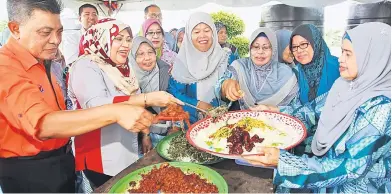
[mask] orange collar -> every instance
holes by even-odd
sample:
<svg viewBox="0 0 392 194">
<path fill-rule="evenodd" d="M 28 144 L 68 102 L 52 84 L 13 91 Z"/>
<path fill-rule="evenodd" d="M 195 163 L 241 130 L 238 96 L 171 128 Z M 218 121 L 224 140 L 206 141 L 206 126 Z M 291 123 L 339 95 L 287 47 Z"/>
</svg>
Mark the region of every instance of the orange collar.
<svg viewBox="0 0 392 194">
<path fill-rule="evenodd" d="M 4 45 L 8 50 L 14 54 L 17 59 L 21 62 L 23 66 L 26 71 L 30 69 L 33 66 L 39 63 L 37 59 L 32 55 L 31 55 L 29 51 L 22 46 L 18 41 L 11 36 L 6 44 Z"/>
</svg>

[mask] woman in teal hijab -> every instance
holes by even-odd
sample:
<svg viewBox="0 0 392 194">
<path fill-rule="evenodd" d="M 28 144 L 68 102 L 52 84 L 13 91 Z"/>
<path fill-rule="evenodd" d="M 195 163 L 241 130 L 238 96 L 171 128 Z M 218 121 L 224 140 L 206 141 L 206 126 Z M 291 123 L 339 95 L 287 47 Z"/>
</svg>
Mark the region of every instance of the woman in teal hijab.
<svg viewBox="0 0 392 194">
<path fill-rule="evenodd" d="M 292 52 L 295 58 L 295 62 L 298 67 L 298 74 L 300 89 L 300 99 L 301 103 L 306 103 L 312 101 L 317 97 L 329 91 L 335 81 L 339 76 L 339 67 L 338 58 L 331 55 L 330 51 L 325 42 L 320 31 L 313 25 L 308 24 L 299 26 L 294 30 L 291 37 L 290 46 Z"/>
<path fill-rule="evenodd" d="M 353 29 L 347 31 L 347 35 L 342 40 L 342 53 L 339 59 L 340 65 L 340 76 L 333 85 L 324 101 L 322 112 L 318 109 L 314 114 L 320 117 L 316 133 L 311 146 L 314 157 L 307 154 L 296 156 L 286 151 L 275 148 L 257 148 L 262 155 L 243 156 L 252 164 L 276 168 L 273 184 L 279 187 L 276 193 L 293 193 L 293 189 L 309 189 L 308 193 L 391 193 L 391 70 L 391 27 L 387 24 L 376 22 L 372 22 L 359 25 Z"/>
<path fill-rule="evenodd" d="M 308 134 L 308 138 L 300 145 L 295 148 L 295 153 L 301 154 L 304 153 L 311 153 L 310 144 L 313 138 L 319 117 L 313 114 L 316 111 L 322 108 L 323 101 L 336 79 L 340 77 L 338 58 L 331 55 L 330 51 L 325 42 L 320 31 L 313 25 L 308 24 L 295 27 L 290 39 L 290 48 L 295 58 L 294 61 L 298 70 L 299 98 L 286 106 L 278 106 L 260 105 L 255 108 L 257 110 L 268 110 L 277 111 L 292 115 L 302 121 L 306 126 Z"/>
</svg>

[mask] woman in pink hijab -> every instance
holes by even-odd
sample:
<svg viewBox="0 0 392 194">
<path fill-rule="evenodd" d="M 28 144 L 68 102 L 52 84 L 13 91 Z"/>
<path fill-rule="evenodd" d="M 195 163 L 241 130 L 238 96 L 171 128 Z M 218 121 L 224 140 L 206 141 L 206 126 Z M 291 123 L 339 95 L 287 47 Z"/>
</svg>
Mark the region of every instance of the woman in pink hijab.
<svg viewBox="0 0 392 194">
<path fill-rule="evenodd" d="M 155 19 L 148 19 L 143 23 L 142 28 L 144 38 L 145 37 L 152 42 L 158 58 L 167 63 L 171 66 L 173 65 L 176 58 L 177 54 L 169 48 L 164 38 L 164 31 L 159 20 Z"/>
</svg>

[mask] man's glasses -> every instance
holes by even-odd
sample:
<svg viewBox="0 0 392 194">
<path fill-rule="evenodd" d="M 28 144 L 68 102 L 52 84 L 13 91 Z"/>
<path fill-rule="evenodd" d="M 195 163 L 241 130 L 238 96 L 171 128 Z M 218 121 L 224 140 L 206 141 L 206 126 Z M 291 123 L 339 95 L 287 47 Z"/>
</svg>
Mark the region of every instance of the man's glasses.
<svg viewBox="0 0 392 194">
<path fill-rule="evenodd" d="M 160 13 L 150 13 L 146 16 L 148 16 L 148 18 L 153 19 L 162 19 L 162 14 Z"/>
</svg>

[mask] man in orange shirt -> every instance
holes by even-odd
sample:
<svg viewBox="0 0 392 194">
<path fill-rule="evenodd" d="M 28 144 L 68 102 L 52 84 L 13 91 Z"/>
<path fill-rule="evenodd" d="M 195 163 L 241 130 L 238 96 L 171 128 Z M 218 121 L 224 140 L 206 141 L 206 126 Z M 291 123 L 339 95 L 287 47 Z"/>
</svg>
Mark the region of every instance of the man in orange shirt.
<svg viewBox="0 0 392 194">
<path fill-rule="evenodd" d="M 33 192 L 37 193 L 44 192 L 75 192 L 75 169 L 74 158 L 70 148 L 70 137 L 86 133 L 116 122 L 129 131 L 148 133 L 148 128 L 152 122 L 153 116 L 142 107 L 132 106 L 125 103 L 113 104 L 84 110 L 72 111 L 65 111 L 64 97 L 55 77 L 50 74 L 51 61 L 55 59 L 61 39 L 62 31 L 62 26 L 60 21 L 61 3 L 55 0 L 7 0 L 7 6 L 9 21 L 8 26 L 11 32 L 10 40 L 0 49 L 0 186 L 4 192 Z"/>
</svg>

